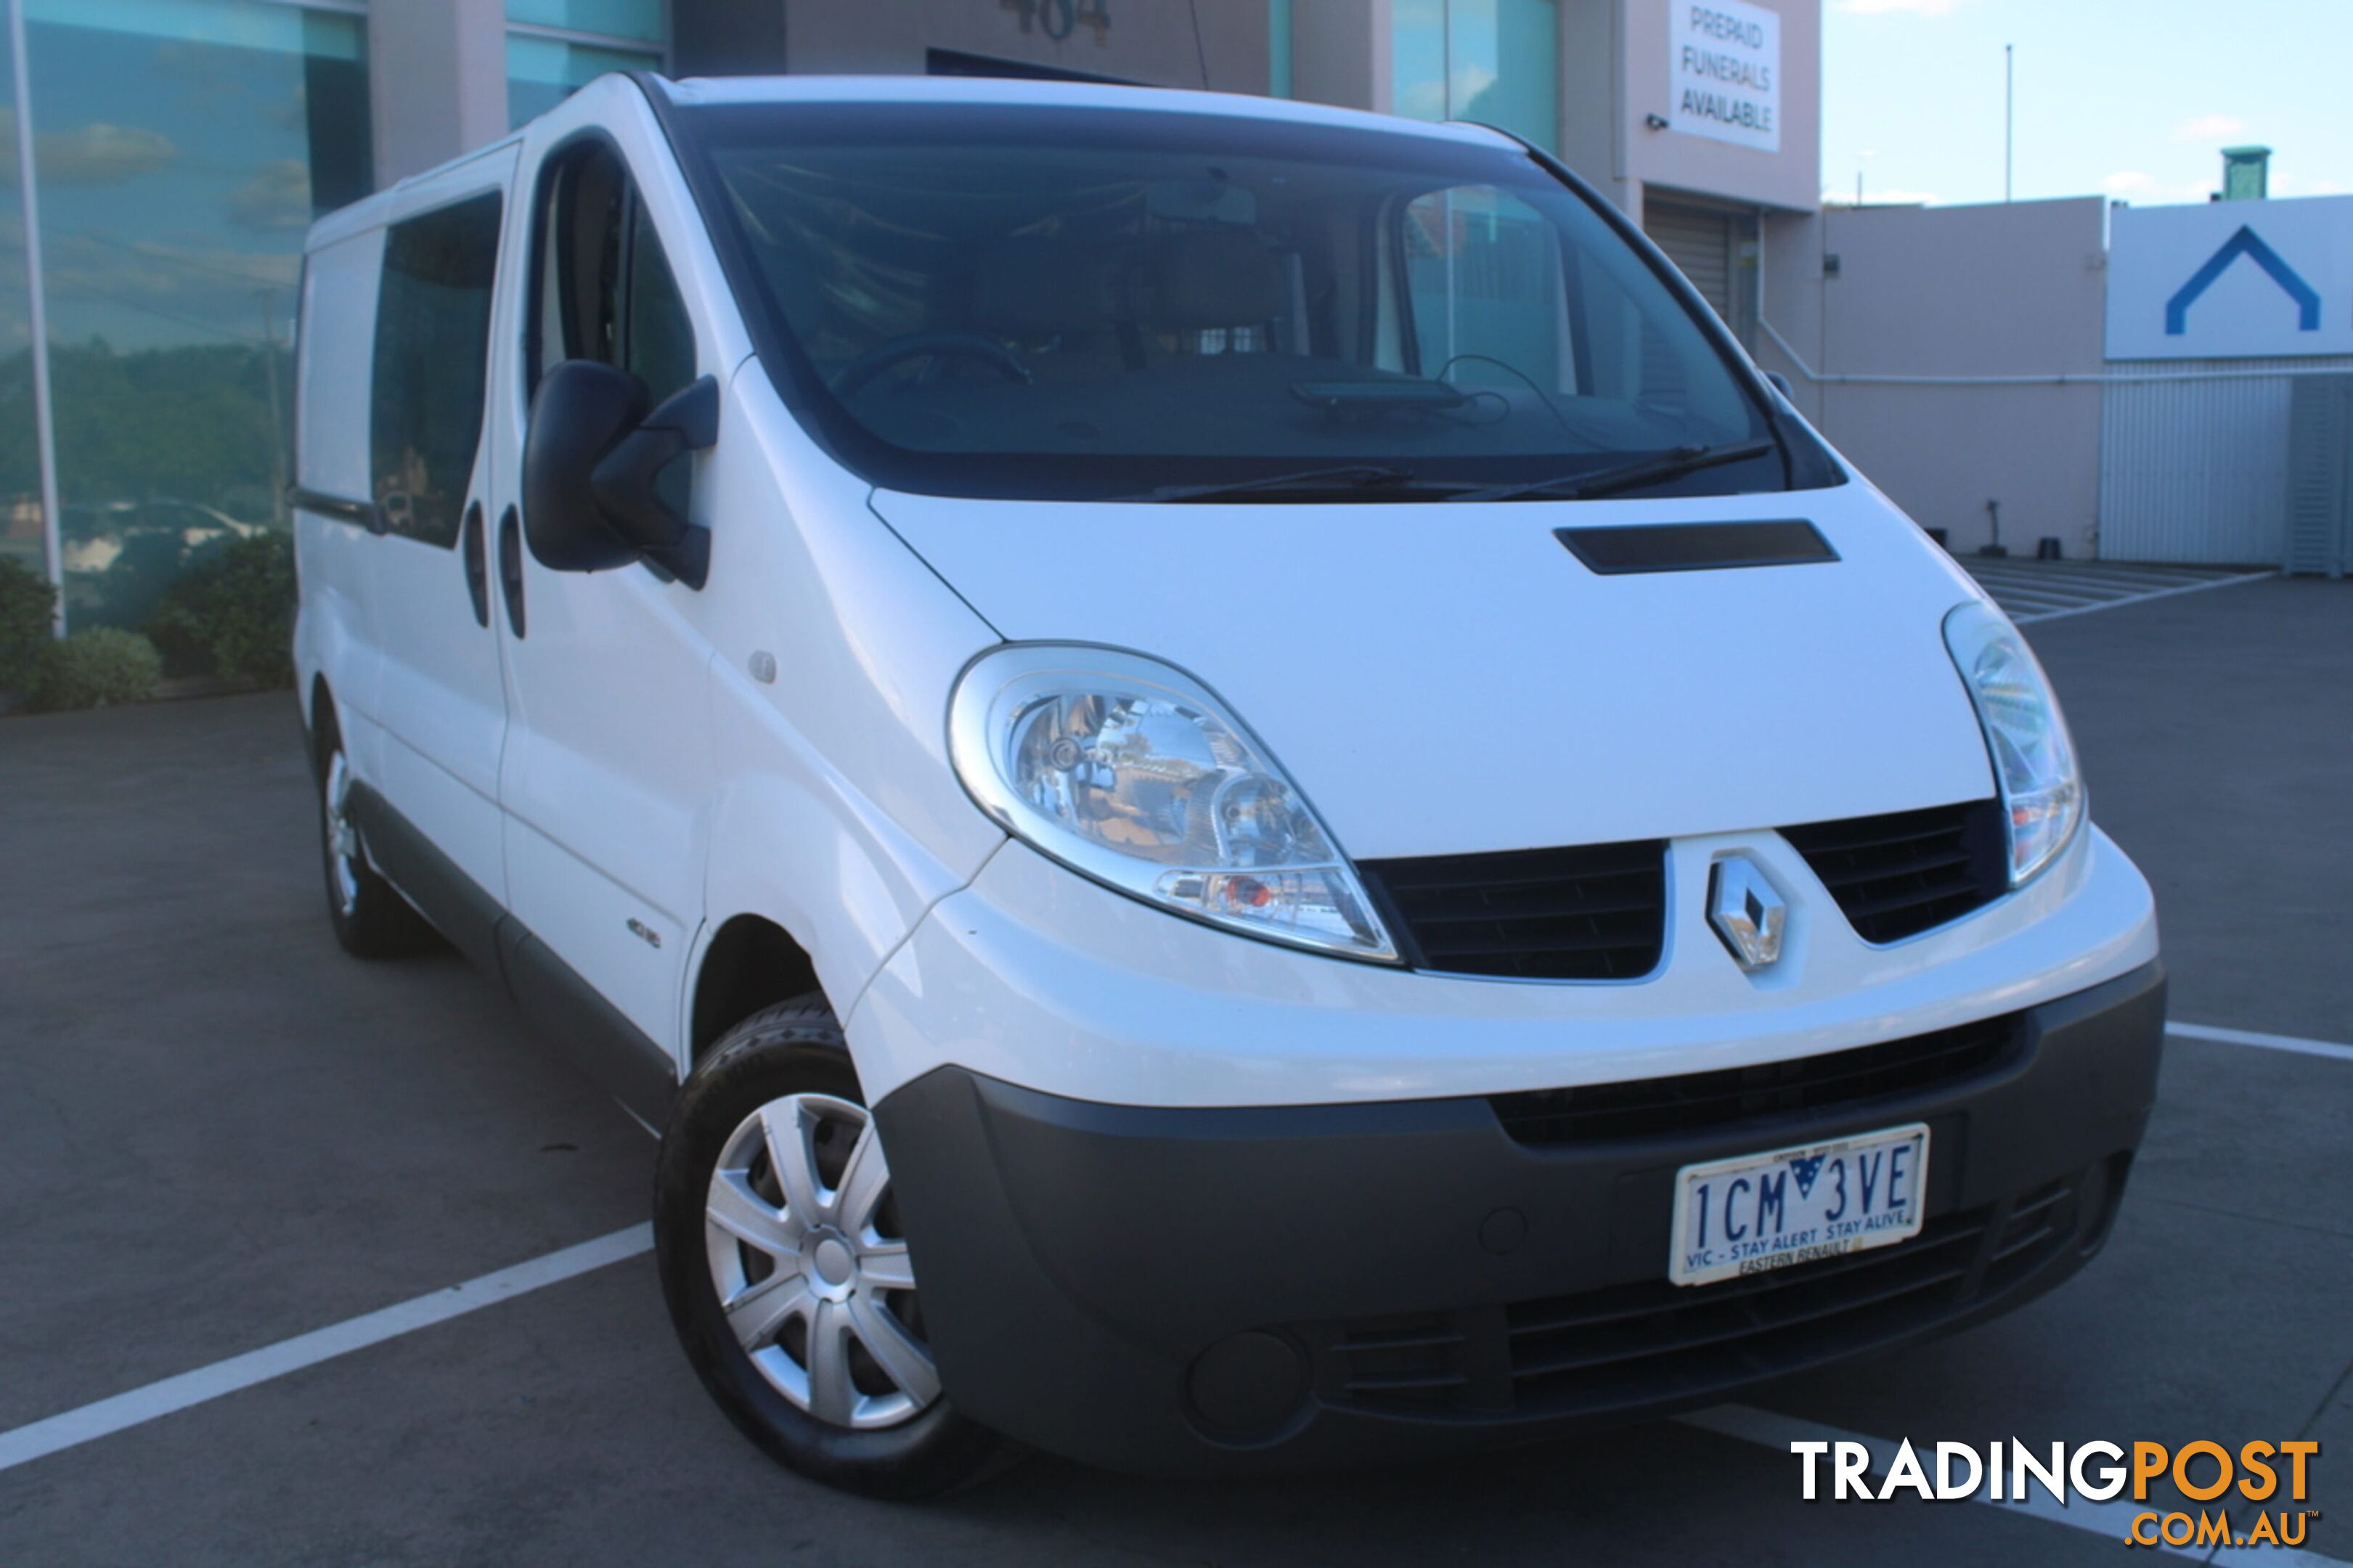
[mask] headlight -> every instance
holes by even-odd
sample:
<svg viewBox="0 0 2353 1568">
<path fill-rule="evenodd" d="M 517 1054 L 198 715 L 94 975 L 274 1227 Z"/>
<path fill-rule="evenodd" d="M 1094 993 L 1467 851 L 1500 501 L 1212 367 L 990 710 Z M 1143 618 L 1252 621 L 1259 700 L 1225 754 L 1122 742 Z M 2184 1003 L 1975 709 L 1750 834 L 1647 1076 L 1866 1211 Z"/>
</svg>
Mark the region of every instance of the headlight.
<svg viewBox="0 0 2353 1568">
<path fill-rule="evenodd" d="M 2084 795 L 2068 731 L 2046 678 L 2019 632 L 1989 605 L 1974 602 L 1954 608 L 1944 623 L 1945 639 L 1976 708 L 1994 766 L 2009 826 L 2010 886 L 2021 886 L 2043 869 L 2065 846 L 2084 816 Z"/>
<path fill-rule="evenodd" d="M 965 671 L 951 702 L 949 738 L 954 764 L 967 790 L 1007 830 L 1065 865 L 1134 898 L 1237 931 L 1350 957 L 1394 962 L 1397 952 L 1350 866 L 1300 794 L 1241 723 L 1179 672 L 1139 656 L 1094 647 L 1029 645 L 986 654 Z"/>
</svg>

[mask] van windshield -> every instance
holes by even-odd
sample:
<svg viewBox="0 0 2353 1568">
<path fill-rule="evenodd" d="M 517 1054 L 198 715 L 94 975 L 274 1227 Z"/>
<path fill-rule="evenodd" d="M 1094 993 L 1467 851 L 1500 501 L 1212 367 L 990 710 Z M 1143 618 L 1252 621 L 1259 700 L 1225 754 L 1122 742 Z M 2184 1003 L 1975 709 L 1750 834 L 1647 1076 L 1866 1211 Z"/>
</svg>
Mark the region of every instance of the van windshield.
<svg viewBox="0 0 2353 1568">
<path fill-rule="evenodd" d="M 1267 499 L 1502 497 L 1591 473 L 1617 492 L 1727 493 L 1787 488 L 1791 438 L 1662 279 L 1588 203 L 1515 149 L 1415 133 L 1169 111 L 977 104 L 829 104 L 702 106 L 681 114 L 705 206 L 783 395 L 843 458 L 883 488 L 961 495 L 1159 499 L 1245 484 Z"/>
</svg>

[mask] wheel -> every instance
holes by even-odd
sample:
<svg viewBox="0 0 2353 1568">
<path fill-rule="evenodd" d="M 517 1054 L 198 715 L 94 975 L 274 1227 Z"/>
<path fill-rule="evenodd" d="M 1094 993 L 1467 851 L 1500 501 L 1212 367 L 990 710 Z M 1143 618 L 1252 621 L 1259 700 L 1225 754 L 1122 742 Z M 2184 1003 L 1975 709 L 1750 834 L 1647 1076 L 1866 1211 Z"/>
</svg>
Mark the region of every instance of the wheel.
<svg viewBox="0 0 2353 1568">
<path fill-rule="evenodd" d="M 349 813 L 353 776 L 331 714 L 322 714 L 319 731 L 320 764 L 317 769 L 322 848 L 330 920 L 340 945 L 352 955 L 371 959 L 407 954 L 431 944 L 435 936 L 429 924 L 369 865 L 358 827 Z"/>
<path fill-rule="evenodd" d="M 655 1213 L 656 1252 L 667 1303 L 682 1348 L 709 1392 L 739 1429 L 785 1466 L 830 1485 L 881 1498 L 925 1497 L 975 1479 L 1013 1452 L 1001 1437 L 956 1413 L 944 1398 L 925 1335 L 916 1273 L 896 1215 L 886 1159 L 851 1067 L 839 1025 L 821 996 L 809 996 L 757 1013 L 729 1033 L 698 1067 L 675 1102 L 658 1161 Z"/>
</svg>

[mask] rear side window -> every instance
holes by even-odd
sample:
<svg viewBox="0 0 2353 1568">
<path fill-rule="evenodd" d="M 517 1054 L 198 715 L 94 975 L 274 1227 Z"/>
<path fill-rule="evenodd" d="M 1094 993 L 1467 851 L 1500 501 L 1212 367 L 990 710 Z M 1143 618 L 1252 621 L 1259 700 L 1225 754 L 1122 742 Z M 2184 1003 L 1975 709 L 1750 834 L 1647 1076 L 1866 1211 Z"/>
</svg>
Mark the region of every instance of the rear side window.
<svg viewBox="0 0 2353 1568">
<path fill-rule="evenodd" d="M 502 205 L 493 192 L 402 221 L 387 230 L 374 352 L 371 432 L 373 499 L 383 510 L 388 531 L 443 547 L 455 545 L 482 425 L 490 320 Z"/>
</svg>

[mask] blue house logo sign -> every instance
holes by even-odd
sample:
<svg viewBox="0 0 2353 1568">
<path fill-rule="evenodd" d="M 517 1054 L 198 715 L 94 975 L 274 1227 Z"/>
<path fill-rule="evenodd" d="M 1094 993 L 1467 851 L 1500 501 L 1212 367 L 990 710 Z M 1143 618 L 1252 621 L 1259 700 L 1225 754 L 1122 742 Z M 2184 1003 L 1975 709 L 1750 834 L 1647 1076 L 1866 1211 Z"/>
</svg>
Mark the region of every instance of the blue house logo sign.
<svg viewBox="0 0 2353 1568">
<path fill-rule="evenodd" d="M 2188 310 L 2232 265 L 2242 257 L 2251 259 L 2297 305 L 2299 331 L 2317 331 L 2320 327 L 2321 304 L 2320 296 L 2284 259 L 2248 226 L 2242 225 L 2165 304 L 2165 332 L 2175 337 L 2186 333 Z"/>
</svg>

